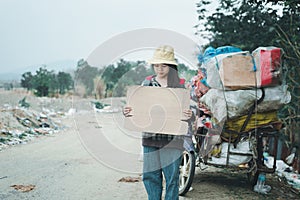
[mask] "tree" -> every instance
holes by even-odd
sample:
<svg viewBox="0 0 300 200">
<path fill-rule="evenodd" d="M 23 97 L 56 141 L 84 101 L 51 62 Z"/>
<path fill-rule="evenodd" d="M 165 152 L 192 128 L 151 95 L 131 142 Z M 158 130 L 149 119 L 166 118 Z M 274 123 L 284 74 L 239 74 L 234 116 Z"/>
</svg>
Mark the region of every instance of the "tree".
<svg viewBox="0 0 300 200">
<path fill-rule="evenodd" d="M 63 94 L 68 90 L 73 89 L 73 84 L 74 82 L 70 74 L 64 72 L 60 72 L 56 75 L 53 71 L 48 71 L 44 65 L 43 67 L 41 67 L 37 70 L 35 75 L 32 75 L 31 72 L 26 72 L 22 74 L 21 85 L 23 87 L 28 89 L 26 90 L 34 90 L 35 95 L 40 96 L 46 96 L 53 95 L 59 93 L 59 94 Z"/>
<path fill-rule="evenodd" d="M 94 80 L 99 74 L 98 68 L 90 66 L 87 62 L 82 59 L 80 60 L 79 60 L 77 64 L 77 68 L 75 72 L 75 80 L 83 84 L 85 88 L 85 95 L 91 95 L 94 90 Z"/>
<path fill-rule="evenodd" d="M 125 86 L 124 84 L 121 88 L 120 85 L 118 83 L 123 76 L 131 69 L 136 66 L 136 63 L 127 61 L 123 60 L 125 59 L 120 59 L 117 63 L 115 67 L 115 65 L 111 65 L 107 66 L 101 76 L 103 79 L 106 85 L 105 93 L 105 97 L 111 96 L 113 91 L 118 84 L 119 86 L 117 90 L 116 90 L 118 94 L 119 97 L 123 92 L 122 92 Z"/>
<path fill-rule="evenodd" d="M 123 60 L 125 59 L 119 59 L 121 60 L 118 62 L 116 67 L 113 71 L 112 77 L 112 81 L 115 85 L 121 77 L 125 74 L 133 67 L 133 63 L 131 63 L 127 61 Z"/>
<path fill-rule="evenodd" d="M 74 82 L 70 74 L 68 73 L 63 72 L 59 72 L 57 75 L 57 79 L 58 85 L 59 94 L 65 94 L 65 92 L 74 88 Z"/>
<path fill-rule="evenodd" d="M 53 81 L 53 73 L 55 72 L 51 71 L 51 72 L 47 70 L 45 66 L 44 67 L 40 67 L 36 72 L 36 74 L 33 78 L 31 82 L 33 89 L 35 89 L 35 94 L 38 96 L 48 96 L 49 94 L 50 87 L 51 83 L 55 81 L 54 79 Z"/>
<path fill-rule="evenodd" d="M 28 91 L 32 89 L 32 84 L 31 82 L 33 78 L 33 76 L 31 72 L 24 72 L 26 73 L 22 74 L 21 85 L 22 87 L 27 89 Z"/>
<path fill-rule="evenodd" d="M 102 74 L 101 77 L 105 82 L 112 82 L 113 73 L 115 68 L 114 65 L 109 65 L 105 67 L 105 69 Z"/>
<path fill-rule="evenodd" d="M 209 45 L 217 47 L 222 46 L 230 45 L 238 47 L 242 49 L 251 51 L 260 46 L 272 45 L 274 42 L 274 36 L 276 32 L 274 27 L 278 18 L 275 10 L 267 9 L 262 4 L 254 4 L 244 0 L 220 0 L 220 5 L 212 15 L 205 17 L 207 14 L 207 10 L 203 7 L 208 4 L 208 1 L 201 1 L 197 4 L 200 22 L 198 25 L 199 29 L 197 33 L 209 40 Z M 203 28 L 199 24 L 205 24 Z"/>
<path fill-rule="evenodd" d="M 58 87 L 59 89 L 59 85 L 58 81 L 57 76 L 53 71 L 48 75 L 49 81 L 49 85 L 48 83 L 49 90 L 49 94 L 47 96 L 51 95 L 50 96 L 56 95 L 59 92 Z"/>
<path fill-rule="evenodd" d="M 145 67 L 146 63 L 142 61 L 139 61 L 135 62 L 130 62 L 130 67 L 131 69 L 121 76 L 116 84 L 114 88 L 113 95 L 116 96 L 125 96 L 126 94 L 126 87 L 130 86 L 131 85 L 140 85 L 145 78 L 147 76 L 152 74 L 153 72 Z"/>
</svg>

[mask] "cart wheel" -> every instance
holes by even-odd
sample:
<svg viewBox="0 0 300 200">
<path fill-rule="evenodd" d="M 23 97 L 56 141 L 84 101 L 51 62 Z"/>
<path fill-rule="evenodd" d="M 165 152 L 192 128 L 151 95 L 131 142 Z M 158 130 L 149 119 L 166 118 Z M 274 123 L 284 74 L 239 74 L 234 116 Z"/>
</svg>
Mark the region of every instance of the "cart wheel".
<svg viewBox="0 0 300 200">
<path fill-rule="evenodd" d="M 182 160 L 180 166 L 179 185 L 179 195 L 183 196 L 184 195 L 188 192 L 190 188 L 194 177 L 195 169 L 195 157 L 194 152 L 184 151 L 182 155 Z"/>
<path fill-rule="evenodd" d="M 249 170 L 251 171 L 247 173 L 247 177 L 249 182 L 251 186 L 253 186 L 257 183 L 259 172 L 258 172 L 256 164 L 252 161 L 254 160 L 251 161 L 248 163 L 250 167 L 251 170 Z"/>
</svg>

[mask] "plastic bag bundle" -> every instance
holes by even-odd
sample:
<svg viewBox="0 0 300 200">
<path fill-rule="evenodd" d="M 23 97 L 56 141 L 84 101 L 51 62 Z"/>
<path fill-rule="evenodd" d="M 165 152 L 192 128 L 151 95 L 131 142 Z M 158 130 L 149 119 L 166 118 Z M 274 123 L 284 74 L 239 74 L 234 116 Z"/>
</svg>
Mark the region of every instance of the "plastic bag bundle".
<svg viewBox="0 0 300 200">
<path fill-rule="evenodd" d="M 239 117 L 248 113 L 249 108 L 253 105 L 255 101 L 261 98 L 263 93 L 261 89 L 253 90 L 244 90 L 228 91 L 224 91 L 216 89 L 211 89 L 199 100 L 202 102 L 208 107 L 214 117 L 219 121 L 226 119 L 230 119 Z M 264 88 L 265 92 L 265 95 L 262 102 L 257 106 L 257 112 L 265 112 L 277 110 L 282 106 L 290 102 L 291 98 L 290 92 L 287 91 L 287 86 L 283 85 L 280 86 Z"/>
<path fill-rule="evenodd" d="M 253 103 L 256 99 L 255 91 L 250 90 L 248 91 L 241 90 L 233 91 L 227 91 L 225 92 L 221 90 L 215 89 L 211 89 L 199 100 L 202 102 L 206 105 L 211 112 L 214 117 L 218 121 L 222 121 L 227 119 L 244 115 L 247 111 L 247 110 Z"/>
<path fill-rule="evenodd" d="M 191 98 L 196 101 L 205 94 L 206 94 L 209 89 L 206 82 L 206 75 L 203 69 L 199 69 L 197 73 L 197 75 L 192 78 L 190 87 L 191 89 Z"/>
</svg>

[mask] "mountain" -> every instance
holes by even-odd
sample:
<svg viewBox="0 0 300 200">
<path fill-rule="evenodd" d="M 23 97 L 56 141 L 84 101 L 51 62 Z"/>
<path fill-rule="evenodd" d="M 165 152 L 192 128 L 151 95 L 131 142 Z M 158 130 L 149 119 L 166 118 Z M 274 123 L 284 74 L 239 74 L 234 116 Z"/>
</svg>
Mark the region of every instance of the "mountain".
<svg viewBox="0 0 300 200">
<path fill-rule="evenodd" d="M 77 61 L 71 60 L 62 60 L 58 61 L 55 61 L 47 64 L 35 65 L 24 67 L 16 70 L 12 70 L 8 72 L 1 73 L 1 70 L 0 73 L 0 81 L 20 81 L 22 76 L 25 72 L 30 72 L 33 74 L 41 67 L 47 66 L 46 67 L 46 69 L 50 71 L 52 70 L 56 73 L 60 72 L 61 71 L 69 73 L 75 70 L 76 70 L 77 65 Z"/>
<path fill-rule="evenodd" d="M 21 74 L 19 73 L 0 73 L 0 81 L 19 81 L 21 78 Z"/>
</svg>

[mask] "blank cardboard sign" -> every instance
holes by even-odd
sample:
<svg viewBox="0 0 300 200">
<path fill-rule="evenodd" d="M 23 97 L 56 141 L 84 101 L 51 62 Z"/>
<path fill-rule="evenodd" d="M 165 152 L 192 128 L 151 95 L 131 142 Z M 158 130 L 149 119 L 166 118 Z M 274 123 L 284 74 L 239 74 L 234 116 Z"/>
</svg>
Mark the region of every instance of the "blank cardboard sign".
<svg viewBox="0 0 300 200">
<path fill-rule="evenodd" d="M 188 127 L 188 123 L 182 120 L 187 120 L 183 113 L 184 109 L 189 109 L 189 103 L 190 101 L 189 92 L 187 89 L 179 88 L 164 88 L 160 87 L 138 86 L 130 86 L 127 91 L 127 105 L 133 108 L 130 117 L 126 117 L 125 120 L 124 128 L 133 131 L 146 132 L 167 134 L 178 135 L 183 135 L 187 134 Z"/>
</svg>

